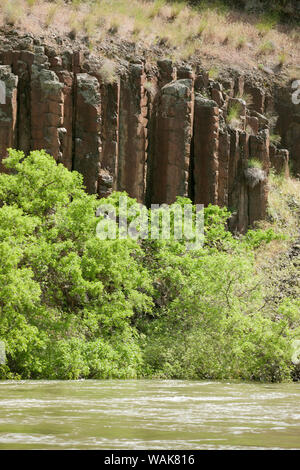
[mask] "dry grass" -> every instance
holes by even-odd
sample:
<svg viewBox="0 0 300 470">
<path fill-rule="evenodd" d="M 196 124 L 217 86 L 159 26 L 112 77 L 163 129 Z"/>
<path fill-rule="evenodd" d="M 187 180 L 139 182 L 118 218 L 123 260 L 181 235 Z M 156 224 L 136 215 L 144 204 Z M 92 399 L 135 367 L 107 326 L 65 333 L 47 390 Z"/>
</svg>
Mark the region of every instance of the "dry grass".
<svg viewBox="0 0 300 470">
<path fill-rule="evenodd" d="M 106 37 L 112 36 L 118 41 L 127 40 L 141 43 L 141 47 L 148 48 L 162 40 L 168 47 L 170 55 L 177 59 L 187 59 L 196 55 L 220 60 L 224 63 L 258 67 L 258 59 L 268 66 L 277 65 L 293 68 L 299 63 L 299 49 L 296 45 L 300 37 L 300 28 L 294 28 L 289 30 L 285 27 L 277 25 L 276 19 L 267 17 L 260 18 L 242 13 L 238 14 L 224 9 L 214 9 L 206 7 L 197 10 L 190 7 L 184 2 L 169 3 L 165 0 L 113 0 L 98 0 L 94 3 L 77 0 L 67 4 L 60 0 L 1 0 L 0 11 L 0 24 L 11 24 L 22 32 L 26 31 L 38 35 L 43 35 L 46 28 L 62 36 L 73 32 L 76 37 L 88 37 L 94 44 Z"/>
<path fill-rule="evenodd" d="M 290 235 L 299 236 L 300 203 L 300 181 L 293 178 L 286 178 L 282 176 L 278 176 L 271 173 L 269 180 L 269 207 L 268 211 L 273 225 L 277 225 L 277 228 Z"/>
<path fill-rule="evenodd" d="M 268 219 L 257 223 L 257 227 L 267 230 L 271 229 L 276 233 L 282 235 L 284 239 L 275 240 L 257 250 L 256 257 L 256 264 L 257 268 L 264 268 L 265 264 L 270 262 L 270 272 L 274 272 L 276 278 L 276 269 L 282 272 L 282 277 L 286 276 L 284 265 L 280 264 L 276 266 L 276 260 L 280 260 L 282 255 L 285 256 L 291 245 L 299 236 L 300 208 L 300 181 L 296 179 L 279 176 L 271 172 L 269 179 L 268 214 Z M 297 268 L 295 267 L 293 276 L 297 275 Z"/>
<path fill-rule="evenodd" d="M 105 59 L 102 64 L 99 70 L 99 74 L 103 82 L 104 83 L 108 84 L 112 84 L 116 82 L 118 80 L 118 76 L 116 72 L 116 63 L 113 61 L 109 59 Z"/>
</svg>

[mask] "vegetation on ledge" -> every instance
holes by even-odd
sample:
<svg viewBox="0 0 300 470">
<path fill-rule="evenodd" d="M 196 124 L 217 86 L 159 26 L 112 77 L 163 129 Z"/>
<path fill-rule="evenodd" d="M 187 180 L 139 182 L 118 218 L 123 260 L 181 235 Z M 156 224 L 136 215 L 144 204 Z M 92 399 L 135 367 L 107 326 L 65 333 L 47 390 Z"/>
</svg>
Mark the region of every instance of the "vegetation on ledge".
<svg viewBox="0 0 300 470">
<path fill-rule="evenodd" d="M 140 55 L 145 52 L 149 60 L 152 56 L 156 58 L 159 54 L 168 55 L 175 60 L 208 59 L 219 60 L 223 64 L 254 68 L 267 66 L 275 69 L 276 75 L 283 67 L 292 78 L 299 76 L 299 52 L 296 46 L 300 38 L 299 21 L 299 11 L 292 4 L 293 0 L 272 2 L 272 6 L 268 7 L 268 2 L 255 1 L 249 2 L 220 1 L 144 0 L 65 0 L 2 0 L 0 7 L 0 25 L 12 27 L 21 33 L 33 34 L 35 38 L 41 37 L 43 41 L 56 40 L 61 44 L 61 38 L 70 39 L 70 47 L 86 45 L 92 51 L 98 50 L 111 59 L 117 60 L 131 53 Z M 287 18 L 294 20 L 283 24 L 280 20 Z"/>
<path fill-rule="evenodd" d="M 202 249 L 187 250 L 185 240 L 101 240 L 96 237 L 96 227 L 99 221 L 95 211 L 100 204 L 110 203 L 118 207 L 119 192 L 100 200 L 84 192 L 81 175 L 68 170 L 43 151 L 34 151 L 26 158 L 22 152 L 11 150 L 5 164 L 12 172 L 0 175 L 0 338 L 6 345 L 7 363 L 0 366 L 0 378 L 44 378 L 53 379 L 150 377 L 200 379 L 236 379 L 270 381 L 290 380 L 299 376 L 299 369 L 292 362 L 294 341 L 300 338 L 299 255 L 296 242 L 300 208 L 299 182 L 272 176 L 270 182 L 271 188 L 269 218 L 263 226 L 237 237 L 226 230 L 226 222 L 230 214 L 225 207 L 210 206 L 205 209 L 205 240 Z M 130 199 L 130 205 L 135 206 L 137 201 Z M 179 198 L 181 204 L 189 201 Z"/>
</svg>

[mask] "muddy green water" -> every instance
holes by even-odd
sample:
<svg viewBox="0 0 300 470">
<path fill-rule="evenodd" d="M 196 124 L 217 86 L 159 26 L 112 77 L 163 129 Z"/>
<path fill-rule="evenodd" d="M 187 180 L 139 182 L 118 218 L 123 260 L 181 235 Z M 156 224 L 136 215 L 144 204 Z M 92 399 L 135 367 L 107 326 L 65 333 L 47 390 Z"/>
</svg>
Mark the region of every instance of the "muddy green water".
<svg viewBox="0 0 300 470">
<path fill-rule="evenodd" d="M 0 382 L 0 449 L 203 449 L 300 449 L 300 384 L 269 385 L 265 384 L 237 384 L 214 382 L 204 382 L 147 380 L 127 381 L 107 380 L 109 381 L 46 381 Z"/>
</svg>

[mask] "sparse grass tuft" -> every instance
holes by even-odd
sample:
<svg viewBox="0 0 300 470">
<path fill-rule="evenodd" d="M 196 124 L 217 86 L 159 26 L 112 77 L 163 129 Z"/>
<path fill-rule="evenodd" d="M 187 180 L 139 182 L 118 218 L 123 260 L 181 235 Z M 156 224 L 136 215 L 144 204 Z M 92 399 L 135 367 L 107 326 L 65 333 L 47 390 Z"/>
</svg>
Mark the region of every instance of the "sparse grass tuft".
<svg viewBox="0 0 300 470">
<path fill-rule="evenodd" d="M 266 56 L 276 64 L 276 51 L 285 51 L 279 55 L 277 64 L 282 65 L 289 59 L 289 70 L 299 64 L 299 53 L 296 46 L 300 37 L 300 31 L 297 26 L 277 28 L 277 17 L 269 15 L 255 21 L 255 14 L 239 13 L 223 5 L 222 1 L 213 1 L 190 2 L 181 0 L 130 0 L 55 0 L 0 0 L 0 25 L 8 24 L 37 35 L 42 35 L 45 27 L 50 31 L 71 38 L 84 36 L 95 44 L 104 40 L 107 34 L 118 35 L 115 41 L 139 42 L 141 46 L 151 50 L 158 38 L 167 38 L 160 43 L 165 56 L 171 54 L 178 60 L 186 59 L 192 56 L 198 55 L 208 59 L 214 58 L 230 64 L 238 64 L 242 61 L 247 66 L 256 66 L 258 56 Z"/>
<path fill-rule="evenodd" d="M 164 0 L 155 0 L 150 6 L 148 10 L 148 16 L 151 20 L 152 19 L 159 15 L 160 12 L 162 8 L 166 5 L 166 1 Z"/>
<path fill-rule="evenodd" d="M 6 24 L 14 26 L 18 23 L 22 16 L 22 5 L 20 1 L 18 0 L 13 1 L 15 2 L 7 1 L 8 0 L 4 1 L 2 6 L 4 17 L 4 21 Z"/>
<path fill-rule="evenodd" d="M 281 142 L 281 136 L 276 134 L 271 134 L 270 137 L 270 142 L 276 145 L 279 145 Z"/>
<path fill-rule="evenodd" d="M 45 20 L 45 24 L 46 28 L 48 28 L 53 24 L 55 17 L 58 12 L 59 6 L 58 4 L 53 4 L 55 5 L 51 5 L 48 10 L 47 13 Z"/>
<path fill-rule="evenodd" d="M 251 94 L 245 93 L 239 94 L 241 93 L 237 93 L 236 98 L 243 99 L 241 100 L 245 101 L 246 105 L 249 106 L 253 104 L 253 98 Z"/>
<path fill-rule="evenodd" d="M 105 59 L 99 70 L 99 74 L 104 84 L 112 84 L 118 81 L 118 76 L 116 72 L 116 63 L 113 61 L 109 59 Z"/>
<path fill-rule="evenodd" d="M 233 103 L 228 109 L 227 113 L 227 117 L 226 119 L 228 123 L 234 126 L 236 126 L 239 124 L 240 120 L 240 116 L 241 108 L 240 103 L 236 102 L 237 103 Z"/>
<path fill-rule="evenodd" d="M 262 163 L 262 162 L 257 159 L 253 158 L 250 158 L 247 163 L 248 163 L 248 168 L 252 168 L 261 169 L 263 168 Z"/>
<path fill-rule="evenodd" d="M 278 62 L 280 66 L 282 66 L 286 63 L 287 59 L 287 54 L 286 56 L 285 52 L 281 52 L 278 57 Z"/>
<path fill-rule="evenodd" d="M 270 40 L 267 40 L 260 44 L 258 51 L 258 55 L 265 55 L 270 54 L 274 52 L 276 47 L 275 46 L 274 42 Z"/>
<path fill-rule="evenodd" d="M 246 38 L 245 36 L 241 36 L 238 38 L 237 45 L 237 49 L 241 49 L 245 46 L 246 42 Z"/>
<path fill-rule="evenodd" d="M 218 79 L 220 72 L 218 67 L 214 66 L 213 66 L 209 69 L 208 74 L 209 79 L 216 80 Z"/>
<path fill-rule="evenodd" d="M 264 36 L 268 34 L 271 30 L 275 28 L 278 22 L 278 18 L 276 15 L 272 14 L 264 14 L 262 18 L 256 25 L 256 27 L 261 36 Z"/>
<path fill-rule="evenodd" d="M 37 2 L 37 0 L 26 0 L 26 2 L 29 8 L 33 7 Z"/>
</svg>

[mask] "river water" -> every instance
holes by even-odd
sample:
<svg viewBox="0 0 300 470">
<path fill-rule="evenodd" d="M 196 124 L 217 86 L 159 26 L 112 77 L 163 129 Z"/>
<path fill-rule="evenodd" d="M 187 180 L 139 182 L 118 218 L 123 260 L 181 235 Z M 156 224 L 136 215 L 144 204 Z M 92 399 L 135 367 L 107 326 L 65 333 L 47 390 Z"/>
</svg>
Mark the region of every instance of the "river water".
<svg viewBox="0 0 300 470">
<path fill-rule="evenodd" d="M 0 382 L 0 449 L 171 449 L 300 449 L 300 383 L 284 384 L 258 384 L 210 382 L 146 380 L 122 381 L 115 380 L 101 381 L 10 381 Z"/>
</svg>

